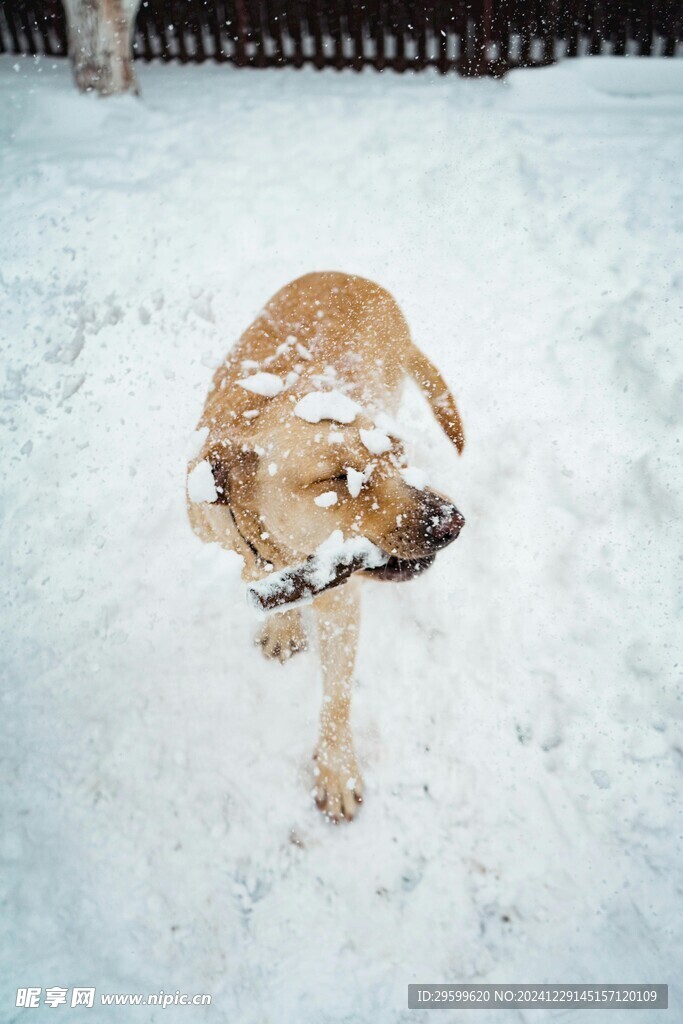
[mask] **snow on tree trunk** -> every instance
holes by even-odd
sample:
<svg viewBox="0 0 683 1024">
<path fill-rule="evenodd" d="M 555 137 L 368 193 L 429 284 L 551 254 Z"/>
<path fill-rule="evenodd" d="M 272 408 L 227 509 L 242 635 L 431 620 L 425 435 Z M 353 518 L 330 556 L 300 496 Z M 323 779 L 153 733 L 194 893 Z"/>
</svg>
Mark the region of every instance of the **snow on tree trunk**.
<svg viewBox="0 0 683 1024">
<path fill-rule="evenodd" d="M 107 95 L 129 91 L 138 92 L 132 57 L 132 29 L 140 0 L 64 0 L 69 30 L 69 51 L 77 87 L 84 92 L 95 91 L 103 95 Z"/>
</svg>

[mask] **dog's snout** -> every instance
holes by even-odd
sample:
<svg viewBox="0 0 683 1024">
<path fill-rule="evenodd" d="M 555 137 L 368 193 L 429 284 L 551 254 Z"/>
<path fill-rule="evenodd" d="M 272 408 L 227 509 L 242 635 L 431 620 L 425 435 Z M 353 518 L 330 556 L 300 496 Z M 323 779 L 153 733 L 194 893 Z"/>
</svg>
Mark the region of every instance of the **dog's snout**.
<svg viewBox="0 0 683 1024">
<path fill-rule="evenodd" d="M 465 519 L 456 507 L 452 503 L 438 499 L 430 501 L 431 506 L 425 524 L 425 532 L 430 545 L 435 549 L 443 548 L 454 541 L 458 536 L 465 523 Z"/>
</svg>

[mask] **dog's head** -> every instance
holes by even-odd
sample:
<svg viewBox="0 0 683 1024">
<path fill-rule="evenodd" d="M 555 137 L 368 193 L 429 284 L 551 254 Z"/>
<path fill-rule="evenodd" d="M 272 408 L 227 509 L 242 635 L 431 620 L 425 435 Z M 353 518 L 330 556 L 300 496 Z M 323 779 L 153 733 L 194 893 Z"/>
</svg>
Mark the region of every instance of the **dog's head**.
<svg viewBox="0 0 683 1024">
<path fill-rule="evenodd" d="M 305 408 L 305 399 L 294 406 L 287 396 L 281 401 L 271 401 L 261 414 L 248 443 L 213 445 L 211 459 L 214 478 L 220 493 L 225 495 L 241 534 L 263 560 L 287 565 L 310 555 L 334 530 L 341 530 L 345 537 L 364 536 L 390 557 L 386 565 L 370 571 L 376 579 L 407 580 L 432 564 L 436 553 L 456 539 L 465 521 L 451 500 L 423 486 L 417 471 L 407 467 L 403 443 L 383 417 L 372 419 L 358 408 L 348 423 Z M 335 414 L 349 421 L 350 412 Z"/>
</svg>

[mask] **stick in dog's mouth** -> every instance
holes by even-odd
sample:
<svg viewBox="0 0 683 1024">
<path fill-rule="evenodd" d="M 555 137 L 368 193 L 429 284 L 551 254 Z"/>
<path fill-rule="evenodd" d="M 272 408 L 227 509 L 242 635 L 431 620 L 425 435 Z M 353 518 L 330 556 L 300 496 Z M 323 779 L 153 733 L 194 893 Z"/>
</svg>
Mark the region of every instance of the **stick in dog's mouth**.
<svg viewBox="0 0 683 1024">
<path fill-rule="evenodd" d="M 379 570 L 388 563 L 389 557 L 367 539 L 362 537 L 356 537 L 344 540 L 342 530 L 336 530 L 303 563 L 273 573 L 248 587 L 248 599 L 258 610 L 266 611 L 312 601 L 316 596 L 333 587 L 343 584 L 353 573 L 363 570 Z"/>
<path fill-rule="evenodd" d="M 388 555 L 366 538 L 356 537 L 344 540 L 341 531 L 337 530 L 310 556 L 301 564 L 278 571 L 251 585 L 248 589 L 249 602 L 260 611 L 269 611 L 309 602 L 325 591 L 343 584 L 356 572 L 366 572 L 376 579 L 388 581 L 401 581 L 409 579 L 427 569 L 434 560 L 434 555 L 413 559 L 401 559 Z"/>
</svg>

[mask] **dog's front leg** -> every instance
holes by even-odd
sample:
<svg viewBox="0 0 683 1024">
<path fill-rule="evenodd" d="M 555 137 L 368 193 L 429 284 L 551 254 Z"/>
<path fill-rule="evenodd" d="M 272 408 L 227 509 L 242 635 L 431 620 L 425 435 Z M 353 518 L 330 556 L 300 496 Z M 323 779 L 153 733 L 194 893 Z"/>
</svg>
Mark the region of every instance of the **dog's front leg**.
<svg viewBox="0 0 683 1024">
<path fill-rule="evenodd" d="M 323 695 L 318 746 L 314 755 L 315 797 L 318 807 L 335 823 L 343 819 L 352 820 L 362 800 L 362 780 L 358 769 L 350 728 L 350 708 L 352 681 L 359 627 L 359 590 L 357 581 L 352 580 L 343 586 L 318 597 L 313 604 L 316 620 L 323 679 Z"/>
<path fill-rule="evenodd" d="M 272 659 L 277 658 L 282 664 L 295 654 L 307 648 L 307 640 L 300 613 L 297 609 L 288 611 L 272 613 L 268 618 L 256 639 L 256 643 L 261 645 L 265 657 Z"/>
</svg>

